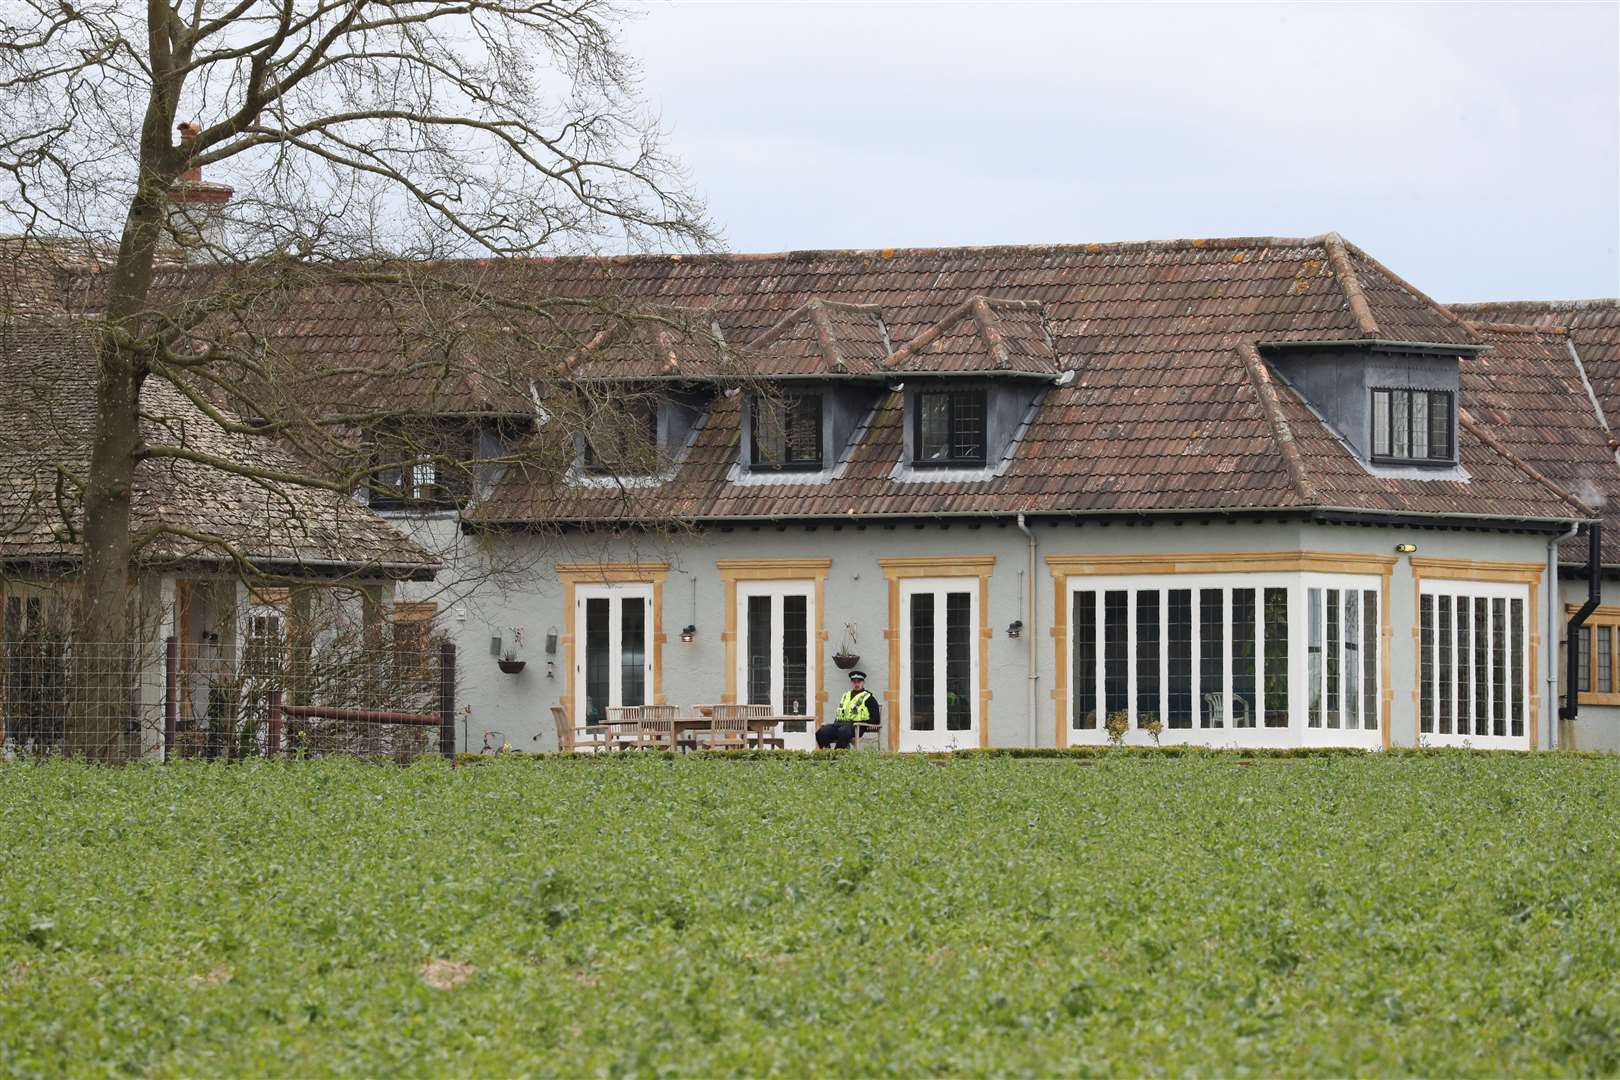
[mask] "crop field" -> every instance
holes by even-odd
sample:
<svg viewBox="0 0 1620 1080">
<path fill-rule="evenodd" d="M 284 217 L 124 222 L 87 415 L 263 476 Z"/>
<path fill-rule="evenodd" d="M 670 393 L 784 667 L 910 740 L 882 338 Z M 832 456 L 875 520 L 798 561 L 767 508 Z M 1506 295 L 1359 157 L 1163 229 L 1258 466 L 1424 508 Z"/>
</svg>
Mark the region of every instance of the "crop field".
<svg viewBox="0 0 1620 1080">
<path fill-rule="evenodd" d="M 505 760 L 453 769 L 441 761 L 401 768 L 340 761 L 93 769 L 58 763 L 0 765 L 0 1075 L 222 1075 L 1233 1074 L 1614 1074 L 1620 1071 L 1620 759 L 1442 753 L 1247 761 L 1222 754 L 1106 754 L 1087 760 L 829 758 L 728 761 L 650 756 L 609 761 Z"/>
</svg>

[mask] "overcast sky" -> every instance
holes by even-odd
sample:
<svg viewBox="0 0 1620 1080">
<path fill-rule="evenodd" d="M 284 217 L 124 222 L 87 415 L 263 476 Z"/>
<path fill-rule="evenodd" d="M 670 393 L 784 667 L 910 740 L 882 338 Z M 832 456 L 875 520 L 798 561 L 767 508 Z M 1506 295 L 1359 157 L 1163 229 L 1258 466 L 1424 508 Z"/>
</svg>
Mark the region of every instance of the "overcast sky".
<svg viewBox="0 0 1620 1080">
<path fill-rule="evenodd" d="M 627 46 L 645 65 L 645 94 L 733 250 L 1071 242 L 1241 235 L 1311 235 L 1335 229 L 1441 300 L 1620 296 L 1620 4 L 1241 5 L 848 3 L 677 3 L 649 8 L 625 29 Z"/>
</svg>

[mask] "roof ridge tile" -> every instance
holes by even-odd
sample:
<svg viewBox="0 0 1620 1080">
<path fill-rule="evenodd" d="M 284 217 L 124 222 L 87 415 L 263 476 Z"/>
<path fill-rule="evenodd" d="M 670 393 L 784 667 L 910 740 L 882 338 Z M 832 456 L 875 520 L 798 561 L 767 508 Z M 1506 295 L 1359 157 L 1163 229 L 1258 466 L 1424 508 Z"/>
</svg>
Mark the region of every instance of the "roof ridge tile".
<svg viewBox="0 0 1620 1080">
<path fill-rule="evenodd" d="M 1347 304 L 1361 334 L 1368 339 L 1380 337 L 1377 322 L 1358 277 L 1350 260 L 1345 243 L 1339 234 L 1331 232 L 1324 236 L 1323 245 L 1335 278 L 1344 292 Z"/>
<path fill-rule="evenodd" d="M 1271 378 L 1265 361 L 1252 341 L 1242 341 L 1235 350 L 1245 366 L 1251 387 L 1259 400 L 1274 444 L 1283 460 L 1295 493 L 1303 503 L 1315 505 L 1318 501 L 1314 486 L 1307 473 L 1290 425 L 1282 410 L 1275 384 Z"/>
</svg>

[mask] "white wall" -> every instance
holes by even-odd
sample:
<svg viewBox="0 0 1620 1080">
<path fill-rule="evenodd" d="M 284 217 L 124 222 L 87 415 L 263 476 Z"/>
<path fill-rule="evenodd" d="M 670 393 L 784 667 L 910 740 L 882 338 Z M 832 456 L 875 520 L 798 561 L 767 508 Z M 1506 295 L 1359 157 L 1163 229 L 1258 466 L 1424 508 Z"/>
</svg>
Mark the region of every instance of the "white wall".
<svg viewBox="0 0 1620 1080">
<path fill-rule="evenodd" d="M 1035 745 L 1048 746 L 1055 742 L 1053 581 L 1045 561 L 1047 555 L 1314 551 L 1393 556 L 1396 543 L 1416 543 L 1420 557 L 1545 564 L 1546 540 L 1538 536 L 1262 523 L 1192 523 L 1129 527 L 1124 525 L 1035 525 L 1040 547 L 1035 576 L 1037 619 L 1017 640 L 1005 636 L 1008 623 L 1028 616 L 1020 601 L 1021 576 L 1026 568 L 1026 541 L 1010 521 L 1004 525 L 928 524 L 805 527 L 764 524 L 678 535 L 619 538 L 573 534 L 559 540 L 508 533 L 460 541 L 458 563 L 435 584 L 402 586 L 402 599 L 436 594 L 445 599 L 448 629 L 459 646 L 461 703 L 471 706 L 468 743 L 477 750 L 483 730 L 498 730 L 517 749 L 554 747 L 549 707 L 563 702 L 568 682 L 563 647 L 549 659 L 542 648 L 549 629 L 567 636 L 562 587 L 549 568 L 554 562 L 669 562 L 662 609 L 664 692 L 676 704 L 717 700 L 725 686 L 724 594 L 717 559 L 832 558 L 826 589 L 828 644 L 821 658 L 832 700 L 847 685 L 830 661 L 846 621 L 856 623 L 861 662 L 876 693 L 893 687 L 884 632 L 888 618 L 887 583 L 878 559 L 896 556 L 994 555 L 986 622 L 990 625 L 988 731 L 991 746 L 1030 745 L 1026 699 L 1027 649 L 1038 650 Z M 1401 556 L 1394 567 L 1390 591 L 1392 703 L 1390 729 L 1394 746 L 1416 744 L 1414 693 L 1416 601 L 1409 557 Z M 526 670 L 515 676 L 501 674 L 489 652 L 489 639 L 512 625 L 524 628 Z M 533 561 L 529 570 L 501 587 L 489 581 L 466 597 L 456 583 L 476 576 L 486 557 Z M 1544 626 L 1537 675 L 1544 680 L 1551 659 Z M 696 642 L 682 644 L 679 630 L 691 621 L 699 627 Z M 1542 732 L 1548 721 L 1542 694 Z"/>
</svg>

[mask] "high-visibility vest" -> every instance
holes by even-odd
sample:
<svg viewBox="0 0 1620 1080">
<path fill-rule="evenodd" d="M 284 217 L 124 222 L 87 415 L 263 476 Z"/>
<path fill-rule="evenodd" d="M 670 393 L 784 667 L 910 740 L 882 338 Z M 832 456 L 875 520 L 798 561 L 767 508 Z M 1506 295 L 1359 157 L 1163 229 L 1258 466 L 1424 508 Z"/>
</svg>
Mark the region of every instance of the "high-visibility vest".
<svg viewBox="0 0 1620 1080">
<path fill-rule="evenodd" d="M 842 696 L 834 718 L 840 722 L 859 723 L 864 724 L 870 722 L 870 712 L 867 704 L 872 694 L 864 689 L 858 692 L 848 691 Z"/>
</svg>

